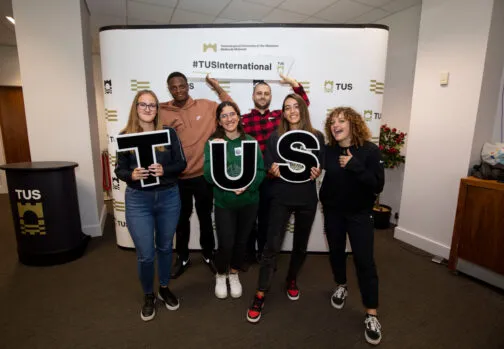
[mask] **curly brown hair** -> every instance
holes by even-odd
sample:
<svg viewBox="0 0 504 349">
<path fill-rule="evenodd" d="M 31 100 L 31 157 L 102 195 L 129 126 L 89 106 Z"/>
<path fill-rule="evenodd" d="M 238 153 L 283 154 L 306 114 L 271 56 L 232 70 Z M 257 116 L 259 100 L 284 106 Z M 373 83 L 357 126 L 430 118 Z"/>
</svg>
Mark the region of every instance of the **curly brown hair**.
<svg viewBox="0 0 504 349">
<path fill-rule="evenodd" d="M 349 121 L 350 125 L 351 140 L 351 144 L 357 146 L 362 146 L 365 141 L 369 141 L 371 138 L 371 132 L 365 122 L 362 116 L 351 107 L 337 107 L 330 113 L 326 119 L 324 128 L 327 139 L 330 146 L 334 146 L 337 142 L 332 134 L 331 130 L 331 126 L 334 118 L 340 116 L 338 115 L 343 114 L 344 119 Z"/>
</svg>

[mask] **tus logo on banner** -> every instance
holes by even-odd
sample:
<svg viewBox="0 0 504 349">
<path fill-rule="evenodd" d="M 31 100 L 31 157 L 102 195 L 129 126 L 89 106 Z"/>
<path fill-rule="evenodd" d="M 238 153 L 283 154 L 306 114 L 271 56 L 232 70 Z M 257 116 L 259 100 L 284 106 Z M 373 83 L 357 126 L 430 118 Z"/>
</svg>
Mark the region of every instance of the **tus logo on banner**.
<svg viewBox="0 0 504 349">
<path fill-rule="evenodd" d="M 125 202 L 116 200 L 113 200 L 113 208 L 117 211 L 121 212 L 125 212 Z"/>
<path fill-rule="evenodd" d="M 116 165 L 116 163 L 117 159 L 115 155 L 109 154 L 109 162 L 112 167 L 115 167 Z"/>
<path fill-rule="evenodd" d="M 383 94 L 384 90 L 384 84 L 383 82 L 379 82 L 376 80 L 370 80 L 370 91 L 375 93 L 376 94 Z"/>
<path fill-rule="evenodd" d="M 32 235 L 46 235 L 46 229 L 43 210 L 42 197 L 40 190 L 32 190 L 16 189 L 15 191 L 17 195 L 17 208 L 21 234 L 25 235 L 27 234 Z"/>
<path fill-rule="evenodd" d="M 229 81 L 219 81 L 219 84 L 223 90 L 229 94 L 231 93 L 231 82 Z"/>
<path fill-rule="evenodd" d="M 324 92 L 327 93 L 332 93 L 336 91 L 351 91 L 353 88 L 353 84 L 349 82 L 337 82 L 326 80 L 324 83 Z"/>
<path fill-rule="evenodd" d="M 365 120 L 366 121 L 370 121 L 374 119 L 376 120 L 380 120 L 381 118 L 381 113 L 375 112 L 374 112 L 371 110 L 364 110 L 363 112 L 363 116 Z"/>
<path fill-rule="evenodd" d="M 120 190 L 120 182 L 118 178 L 117 177 L 113 177 L 112 180 L 112 189 L 115 190 Z"/>
<path fill-rule="evenodd" d="M 203 46 L 203 52 L 211 51 L 216 52 L 217 52 L 217 44 L 215 43 L 204 43 Z"/>
<path fill-rule="evenodd" d="M 127 226 L 126 222 L 118 219 L 114 218 L 114 220 L 118 226 L 125 228 L 127 227 Z"/>
<path fill-rule="evenodd" d="M 105 109 L 105 117 L 108 122 L 117 122 L 118 120 L 117 110 L 113 110 Z"/>
<path fill-rule="evenodd" d="M 131 91 L 137 91 L 147 89 L 151 88 L 150 87 L 150 82 L 148 81 L 140 81 L 133 79 L 131 79 L 130 82 Z"/>
<path fill-rule="evenodd" d="M 110 80 L 104 80 L 104 88 L 105 94 L 112 94 L 112 81 Z"/>
</svg>

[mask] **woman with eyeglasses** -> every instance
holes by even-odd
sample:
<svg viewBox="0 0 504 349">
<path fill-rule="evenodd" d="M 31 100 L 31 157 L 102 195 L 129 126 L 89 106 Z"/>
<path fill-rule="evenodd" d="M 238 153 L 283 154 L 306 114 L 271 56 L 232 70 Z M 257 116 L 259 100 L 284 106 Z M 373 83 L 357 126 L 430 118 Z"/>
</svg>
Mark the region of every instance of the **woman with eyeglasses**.
<svg viewBox="0 0 504 349">
<path fill-rule="evenodd" d="M 265 248 L 261 259 L 258 285 L 253 302 L 247 312 L 247 320 L 252 323 L 256 323 L 260 320 L 265 298 L 265 294 L 270 288 L 276 267 L 277 256 L 280 251 L 285 235 L 287 224 L 291 215 L 294 214 L 295 220 L 293 235 L 293 243 L 289 268 L 286 280 L 286 293 L 288 298 L 294 301 L 299 299 L 300 293 L 297 283 L 297 277 L 306 256 L 306 251 L 312 225 L 315 217 L 318 201 L 315 179 L 320 176 L 324 157 L 324 137 L 322 133 L 312 127 L 307 105 L 301 96 L 289 93 L 283 101 L 282 118 L 277 131 L 272 133 L 267 143 L 265 154 L 265 166 L 274 178 L 271 184 L 271 194 L 270 215 Z M 288 132 L 296 130 L 308 132 L 317 138 L 319 145 L 319 151 L 312 151 L 317 157 L 320 166 L 310 168 L 311 175 L 309 182 L 297 183 L 289 182 L 280 177 L 279 163 L 285 163 L 278 153 L 278 144 L 280 137 Z M 295 171 L 300 169 L 300 163 L 288 163 L 289 167 Z M 308 151 L 299 143 L 292 143 L 296 147 Z"/>
<path fill-rule="evenodd" d="M 229 279 L 230 293 L 231 297 L 236 298 L 242 296 L 242 287 L 239 279 L 238 272 L 242 266 L 245 254 L 247 241 L 257 215 L 259 196 L 259 187 L 265 176 L 262 154 L 257 144 L 256 174 L 253 181 L 248 187 L 232 191 L 225 190 L 215 185 L 213 189 L 215 210 L 215 222 L 218 241 L 218 249 L 215 260 L 215 264 L 217 271 L 215 289 L 216 298 L 223 299 L 228 296 L 227 281 Z M 240 175 L 242 171 L 243 140 L 256 140 L 244 132 L 241 121 L 241 115 L 238 107 L 234 102 L 225 101 L 218 106 L 216 112 L 216 130 L 205 145 L 204 156 L 204 176 L 209 183 L 215 184 L 211 172 L 210 142 L 226 142 L 226 172 L 231 177 Z"/>
<path fill-rule="evenodd" d="M 126 222 L 136 249 L 138 272 L 144 295 L 144 302 L 140 315 L 142 320 L 147 321 L 152 320 L 156 315 L 155 305 L 156 297 L 154 293 L 154 261 L 157 254 L 158 273 L 160 286 L 157 296 L 166 306 L 170 310 L 175 310 L 179 308 L 179 302 L 175 295 L 168 289 L 172 260 L 172 242 L 179 217 L 180 209 L 180 200 L 177 182 L 178 175 L 186 168 L 186 161 L 178 138 L 173 128 L 168 128 L 171 144 L 156 148 L 155 152 L 157 163 L 152 164 L 146 168 L 139 167 L 135 153 L 131 151 L 118 152 L 115 173 L 119 179 L 127 183 L 125 194 L 125 208 Z M 158 109 L 159 103 L 155 94 L 149 90 L 142 90 L 137 93 L 131 106 L 128 122 L 120 134 L 129 134 L 159 130 L 163 129 L 158 117 Z M 141 180 L 147 179 L 150 175 L 159 178 L 159 185 L 142 187 Z"/>
</svg>

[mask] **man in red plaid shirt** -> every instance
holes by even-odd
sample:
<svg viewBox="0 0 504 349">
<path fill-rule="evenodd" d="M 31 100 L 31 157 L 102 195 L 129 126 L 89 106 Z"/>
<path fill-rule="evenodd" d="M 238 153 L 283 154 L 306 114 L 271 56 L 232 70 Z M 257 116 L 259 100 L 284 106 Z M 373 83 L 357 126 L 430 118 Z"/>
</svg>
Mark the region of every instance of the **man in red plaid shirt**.
<svg viewBox="0 0 504 349">
<path fill-rule="evenodd" d="M 272 96 L 270 85 L 263 81 L 259 81 L 254 87 L 252 96 L 255 108 L 249 113 L 242 115 L 242 122 L 245 133 L 252 135 L 258 142 L 261 150 L 264 154 L 266 143 L 272 132 L 276 130 L 281 120 L 282 114 L 282 110 L 275 110 L 271 111 L 269 108 Z M 246 264 L 257 262 L 257 258 L 260 258 L 266 241 L 266 235 L 268 226 L 270 197 L 269 182 L 268 178 L 265 178 L 260 187 L 260 200 L 258 214 L 258 223 L 254 228 L 251 234 L 248 242 L 247 251 Z M 302 97 L 305 102 L 309 105 L 309 99 L 302 85 L 298 83 L 295 79 L 280 74 L 281 79 L 280 83 L 288 84 L 293 88 L 294 92 Z M 257 257 L 255 253 L 255 247 L 256 239 L 258 248 Z"/>
</svg>

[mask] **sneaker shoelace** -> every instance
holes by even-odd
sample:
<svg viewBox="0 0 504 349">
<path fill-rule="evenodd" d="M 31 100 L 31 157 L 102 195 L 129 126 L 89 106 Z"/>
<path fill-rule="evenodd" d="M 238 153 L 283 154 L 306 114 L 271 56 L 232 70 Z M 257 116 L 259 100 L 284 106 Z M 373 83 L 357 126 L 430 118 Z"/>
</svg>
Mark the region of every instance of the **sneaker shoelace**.
<svg viewBox="0 0 504 349">
<path fill-rule="evenodd" d="M 381 326 L 376 316 L 368 316 L 365 321 L 366 327 L 371 331 L 380 333 L 381 331 Z"/>
<path fill-rule="evenodd" d="M 342 299 L 344 296 L 344 294 L 346 290 L 346 288 L 342 287 L 338 287 L 336 290 L 335 294 L 336 298 Z"/>
<path fill-rule="evenodd" d="M 261 311 L 262 306 L 263 302 L 263 298 L 259 298 L 256 296 L 255 298 L 254 296 L 254 301 L 252 306 L 252 310 L 259 312 Z"/>
<path fill-rule="evenodd" d="M 297 291 L 296 281 L 295 280 L 291 280 L 289 283 L 289 290 Z"/>
<path fill-rule="evenodd" d="M 234 274 L 229 274 L 229 282 L 233 284 L 237 284 L 239 282 L 238 275 Z"/>
</svg>

